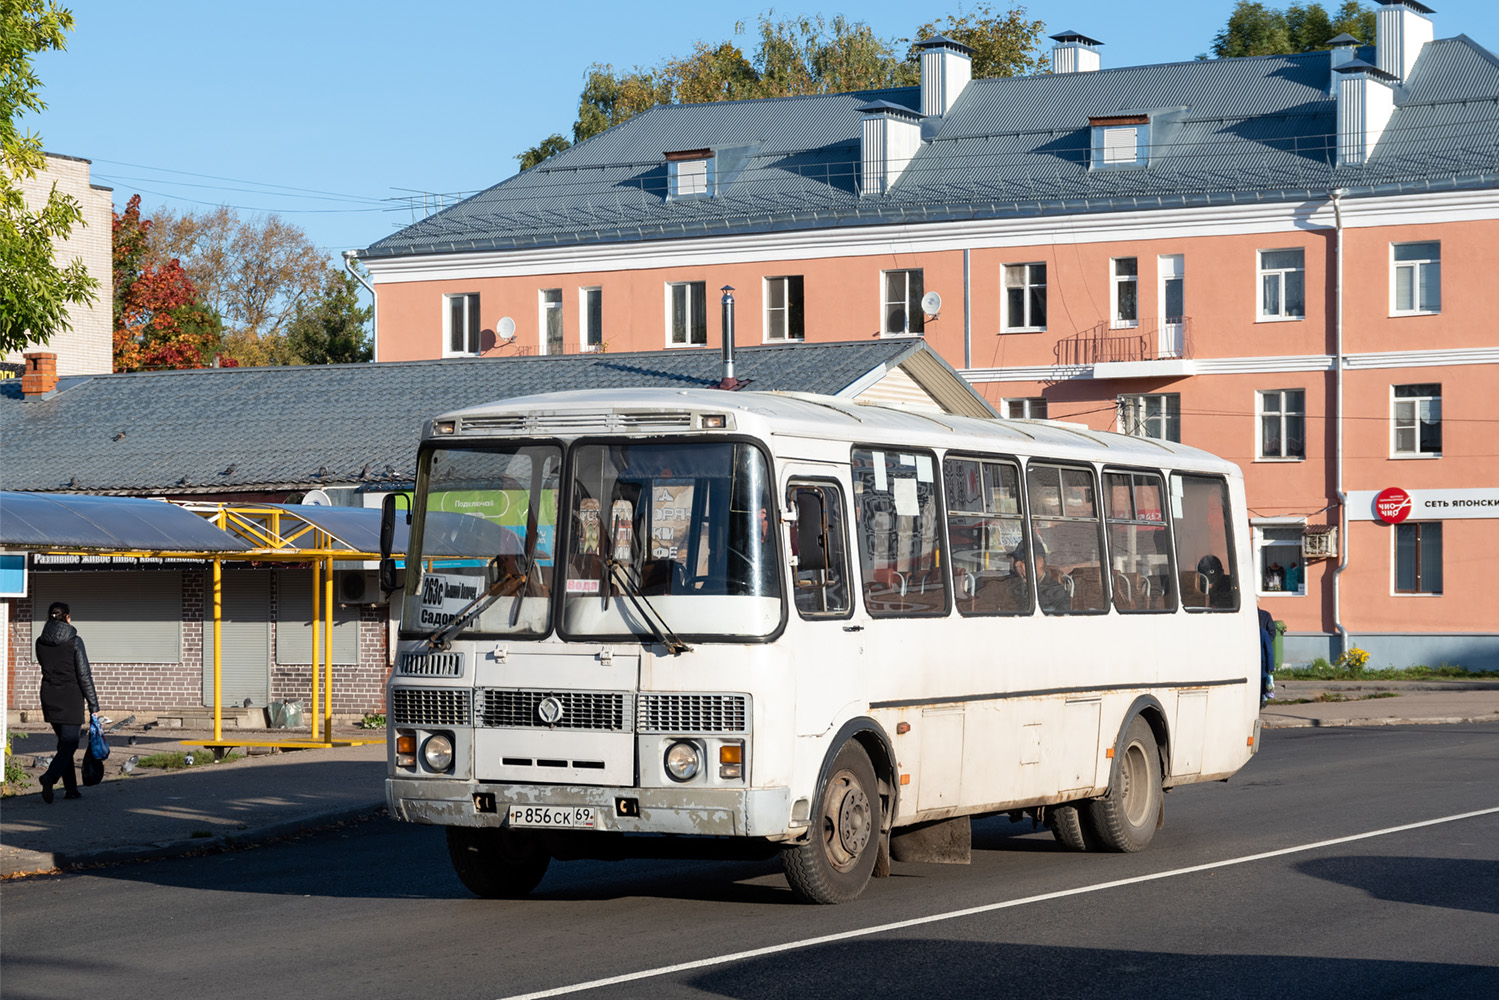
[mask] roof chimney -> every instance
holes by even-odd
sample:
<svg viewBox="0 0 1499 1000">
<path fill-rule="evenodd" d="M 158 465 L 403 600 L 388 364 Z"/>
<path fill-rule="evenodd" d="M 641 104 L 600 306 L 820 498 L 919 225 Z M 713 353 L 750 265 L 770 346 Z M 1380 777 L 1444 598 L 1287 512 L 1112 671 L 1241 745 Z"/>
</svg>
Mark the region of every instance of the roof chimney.
<svg viewBox="0 0 1499 1000">
<path fill-rule="evenodd" d="M 49 393 L 57 387 L 57 354 L 50 352 L 33 352 L 24 354 L 25 368 L 22 378 L 22 391 L 24 396 L 29 397 Z"/>
<path fill-rule="evenodd" d="M 861 194 L 866 196 L 884 194 L 901 175 L 921 145 L 920 114 L 908 108 L 882 100 L 859 108 L 865 115 L 862 124 L 862 153 Z"/>
<path fill-rule="evenodd" d="M 1050 36 L 1056 42 L 1052 54 L 1052 72 L 1056 74 L 1098 71 L 1101 64 L 1101 57 L 1096 48 L 1104 43 L 1075 31 L 1069 30 Z"/>
<path fill-rule="evenodd" d="M 1373 65 L 1358 59 L 1354 59 L 1337 67 L 1337 123 L 1338 133 L 1337 166 L 1355 166 L 1365 163 L 1381 138 L 1394 110 L 1394 86 L 1398 81 L 1390 74 Z"/>
<path fill-rule="evenodd" d="M 1382 0 L 1376 18 L 1376 64 L 1379 69 L 1402 81 L 1407 78 L 1424 44 L 1433 40 L 1435 28 L 1428 16 L 1436 12 L 1416 0 Z"/>
<path fill-rule="evenodd" d="M 1330 75 L 1329 92 L 1335 96 L 1338 91 L 1338 82 L 1340 78 L 1336 71 L 1340 67 L 1357 58 L 1357 50 L 1361 43 L 1358 39 L 1346 33 L 1341 33 L 1327 42 L 1333 47 L 1330 52 L 1331 69 L 1335 72 Z"/>
<path fill-rule="evenodd" d="M 945 115 L 972 77 L 971 47 L 952 39 L 941 35 L 916 42 L 914 47 L 921 50 L 921 112 L 923 116 L 938 117 Z"/>
</svg>

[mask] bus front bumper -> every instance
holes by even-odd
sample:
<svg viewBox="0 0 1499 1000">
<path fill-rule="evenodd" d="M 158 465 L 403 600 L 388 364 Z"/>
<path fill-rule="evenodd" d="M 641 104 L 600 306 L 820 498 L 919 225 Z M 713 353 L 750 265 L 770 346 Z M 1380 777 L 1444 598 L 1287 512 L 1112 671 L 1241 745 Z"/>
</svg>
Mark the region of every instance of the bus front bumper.
<svg viewBox="0 0 1499 1000">
<path fill-rule="evenodd" d="M 429 825 L 481 827 L 511 826 L 510 808 L 533 806 L 562 810 L 592 807 L 593 829 L 624 833 L 666 833 L 691 835 L 783 838 L 804 832 L 806 824 L 790 829 L 790 797 L 788 788 L 735 789 L 713 788 L 652 788 L 503 784 L 439 778 L 387 778 L 385 784 L 387 804 L 393 819 Z"/>
</svg>

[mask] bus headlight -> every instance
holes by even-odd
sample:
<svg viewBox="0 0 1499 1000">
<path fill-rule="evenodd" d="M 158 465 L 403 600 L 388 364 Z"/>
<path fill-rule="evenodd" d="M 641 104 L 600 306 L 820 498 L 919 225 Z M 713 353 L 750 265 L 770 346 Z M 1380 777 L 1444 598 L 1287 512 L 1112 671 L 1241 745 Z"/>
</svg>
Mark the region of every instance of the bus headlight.
<svg viewBox="0 0 1499 1000">
<path fill-rule="evenodd" d="M 423 745 L 422 752 L 423 761 L 430 770 L 441 772 L 447 771 L 453 762 L 453 747 L 451 739 L 447 735 L 437 734 L 428 738 Z"/>
<path fill-rule="evenodd" d="M 674 743 L 667 749 L 664 759 L 665 768 L 669 776 L 674 780 L 682 782 L 689 781 L 697 775 L 701 767 L 701 754 L 697 746 L 690 742 L 680 741 Z"/>
</svg>

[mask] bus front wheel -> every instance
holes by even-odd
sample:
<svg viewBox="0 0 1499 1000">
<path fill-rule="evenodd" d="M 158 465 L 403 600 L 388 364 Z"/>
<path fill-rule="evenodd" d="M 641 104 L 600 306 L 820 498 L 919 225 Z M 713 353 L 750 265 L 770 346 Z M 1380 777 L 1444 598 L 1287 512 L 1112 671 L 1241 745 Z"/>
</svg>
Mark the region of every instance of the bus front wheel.
<svg viewBox="0 0 1499 1000">
<path fill-rule="evenodd" d="M 448 826 L 446 832 L 450 861 L 460 881 L 475 895 L 485 898 L 520 898 L 529 894 L 546 874 L 551 858 L 534 834 L 502 828 L 477 828 Z"/>
<path fill-rule="evenodd" d="M 820 793 L 808 842 L 782 850 L 784 873 L 795 896 L 804 903 L 834 904 L 852 901 L 860 895 L 870 879 L 879 851 L 882 821 L 877 779 L 867 752 L 852 739 L 841 747 L 832 765 L 830 777 Z"/>
<path fill-rule="evenodd" d="M 1163 803 L 1161 754 L 1151 727 L 1143 718 L 1136 717 L 1130 724 L 1116 754 L 1116 764 L 1108 792 L 1103 796 L 1088 802 L 1088 814 L 1094 831 L 1106 849 L 1119 852 L 1139 852 L 1149 844 L 1157 827 Z"/>
</svg>

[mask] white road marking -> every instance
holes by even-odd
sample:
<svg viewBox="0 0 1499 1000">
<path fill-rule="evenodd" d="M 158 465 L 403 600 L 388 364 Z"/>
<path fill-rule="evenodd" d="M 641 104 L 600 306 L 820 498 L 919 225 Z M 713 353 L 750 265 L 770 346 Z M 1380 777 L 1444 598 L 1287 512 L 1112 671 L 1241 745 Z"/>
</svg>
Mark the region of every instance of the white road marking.
<svg viewBox="0 0 1499 1000">
<path fill-rule="evenodd" d="M 722 965 L 826 944 L 860 938 L 1042 902 L 1101 891 L 1320 849 L 1499 813 L 1499 807 L 1479 810 L 1203 864 L 957 910 L 805 939 L 666 966 L 530 993 L 505 997 L 500 1000 L 541 1000 L 620 984 Z"/>
</svg>

